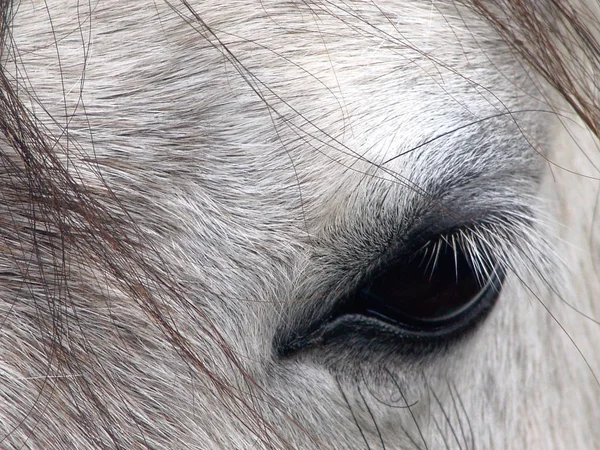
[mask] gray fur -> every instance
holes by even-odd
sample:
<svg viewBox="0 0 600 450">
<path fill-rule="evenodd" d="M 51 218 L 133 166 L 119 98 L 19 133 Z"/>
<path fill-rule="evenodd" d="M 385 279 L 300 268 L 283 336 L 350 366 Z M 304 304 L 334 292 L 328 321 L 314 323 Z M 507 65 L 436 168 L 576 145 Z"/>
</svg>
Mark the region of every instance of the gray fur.
<svg viewBox="0 0 600 450">
<path fill-rule="evenodd" d="M 517 57 L 487 23 L 468 8 L 450 2 L 396 1 L 190 1 L 191 10 L 181 3 L 104 0 L 87 4 L 70 0 L 32 1 L 14 4 L 10 52 L 3 50 L 2 62 L 24 104 L 57 143 L 55 151 L 73 179 L 97 199 L 131 242 L 133 263 L 117 259 L 119 268 L 138 275 L 141 260 L 159 276 L 138 282 L 159 293 L 160 310 L 185 341 L 197 365 L 180 350 L 104 264 L 102 253 L 81 237 L 59 254 L 44 240 L 35 254 L 25 234 L 4 236 L 0 290 L 0 448 L 155 448 L 244 449 L 255 448 L 382 449 L 594 449 L 600 446 L 598 325 L 567 305 L 591 317 L 599 318 L 597 201 L 597 143 Z M 487 239 L 509 274 L 492 316 L 472 335 L 442 353 L 415 361 L 380 351 L 366 357 L 348 348 L 333 352 L 319 349 L 280 359 L 272 347 L 277 334 L 293 328 L 374 267 L 390 242 L 402 242 L 415 222 L 444 211 L 465 215 L 494 211 L 487 228 L 473 231 L 479 239 Z M 68 268 L 62 288 L 69 287 L 68 302 L 48 304 L 44 288 L 54 289 L 52 274 L 64 259 Z M 4 218 L 25 224 L 26 208 L 5 199 Z M 72 210 L 65 220 L 75 229 L 84 219 Z M 172 295 L 160 282 L 167 279 L 185 295 Z M 4 154 L 13 151 L 0 141 Z"/>
</svg>

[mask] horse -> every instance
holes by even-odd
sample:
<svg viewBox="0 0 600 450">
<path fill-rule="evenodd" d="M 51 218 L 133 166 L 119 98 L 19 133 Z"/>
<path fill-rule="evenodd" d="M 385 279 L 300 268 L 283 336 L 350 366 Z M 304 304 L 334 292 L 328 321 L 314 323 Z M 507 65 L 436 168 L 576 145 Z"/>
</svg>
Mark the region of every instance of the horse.
<svg viewBox="0 0 600 450">
<path fill-rule="evenodd" d="M 584 0 L 265 0 L 257 1 L 3 0 L 0 5 L 0 449 L 257 449 L 592 449 L 600 447 L 599 259 L 600 11 L 597 2 Z"/>
</svg>

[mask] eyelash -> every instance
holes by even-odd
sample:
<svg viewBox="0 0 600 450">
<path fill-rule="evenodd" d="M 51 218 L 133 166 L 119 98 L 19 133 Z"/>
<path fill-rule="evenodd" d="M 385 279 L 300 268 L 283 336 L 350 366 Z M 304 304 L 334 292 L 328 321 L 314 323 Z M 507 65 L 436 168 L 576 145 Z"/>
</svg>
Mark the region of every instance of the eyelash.
<svg viewBox="0 0 600 450">
<path fill-rule="evenodd" d="M 338 317 L 355 314 L 383 321 L 398 328 L 402 334 L 416 334 L 422 337 L 433 336 L 441 337 L 455 333 L 460 329 L 467 328 L 470 322 L 479 318 L 473 316 L 473 310 L 480 302 L 493 303 L 499 294 L 504 276 L 499 264 L 495 261 L 487 247 L 473 240 L 469 233 L 461 230 L 457 233 L 446 236 L 441 236 L 434 241 L 430 241 L 419 250 L 407 258 L 389 263 L 364 282 L 347 298 L 342 301 L 340 309 L 335 313 Z M 465 240 L 470 240 L 469 245 L 465 245 Z"/>
</svg>

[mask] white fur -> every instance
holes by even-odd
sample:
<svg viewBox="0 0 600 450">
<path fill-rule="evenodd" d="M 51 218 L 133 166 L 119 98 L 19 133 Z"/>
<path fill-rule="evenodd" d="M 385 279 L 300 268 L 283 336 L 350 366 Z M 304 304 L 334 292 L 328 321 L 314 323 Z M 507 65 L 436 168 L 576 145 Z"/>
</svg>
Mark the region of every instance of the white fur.
<svg viewBox="0 0 600 450">
<path fill-rule="evenodd" d="M 51 327 L 52 307 L 33 298 L 43 289 L 31 282 L 26 289 L 0 278 L 0 448 L 262 448 L 595 449 L 600 445 L 598 325 L 569 307 L 599 318 L 597 195 L 597 143 L 557 100 L 545 100 L 537 79 L 483 20 L 465 7 L 446 2 L 400 1 L 190 1 L 197 18 L 180 2 L 35 0 L 14 5 L 11 51 L 1 55 L 23 102 L 59 144 L 55 150 L 76 181 L 88 188 L 122 225 L 149 265 L 184 291 L 184 298 L 162 294 L 160 306 L 196 356 L 227 388 L 228 392 L 189 362 L 102 264 L 102 257 L 68 247 L 70 302 L 63 305 L 61 331 Z M 442 208 L 499 208 L 509 220 L 481 233 L 510 270 L 497 305 L 480 329 L 442 354 L 413 362 L 381 351 L 368 357 L 348 351 L 333 355 L 319 348 L 283 360 L 272 351 L 276 331 L 297 325 L 298 302 L 334 301 L 331 292 L 353 285 L 393 239 L 400 239 L 411 221 Z M 7 272 L 23 273 L 29 252 L 8 235 L 0 262 Z M 60 336 L 59 351 L 48 353 L 50 336 Z M 140 280 L 152 289 L 157 281 Z M 248 375 L 232 364 L 234 357 Z"/>
</svg>

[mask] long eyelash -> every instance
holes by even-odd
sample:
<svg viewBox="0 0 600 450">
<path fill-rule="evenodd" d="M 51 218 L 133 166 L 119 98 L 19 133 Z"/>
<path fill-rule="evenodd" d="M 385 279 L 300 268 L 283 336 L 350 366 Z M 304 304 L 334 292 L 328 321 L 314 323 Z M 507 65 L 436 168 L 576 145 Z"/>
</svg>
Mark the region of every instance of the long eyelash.
<svg viewBox="0 0 600 450">
<path fill-rule="evenodd" d="M 429 450 L 429 448 L 420 425 L 417 420 L 416 416 L 413 412 L 405 395 L 395 375 L 387 368 L 385 368 L 385 372 L 389 375 L 393 383 L 398 390 L 404 402 L 407 406 L 407 408 L 416 427 L 418 433 L 425 447 L 425 450 Z"/>
<path fill-rule="evenodd" d="M 343 399 L 347 406 L 351 414 L 353 420 L 368 450 L 371 450 L 371 448 L 354 412 L 346 395 L 338 378 L 334 377 L 336 382 L 339 390 L 342 395 Z"/>
<path fill-rule="evenodd" d="M 498 276 L 500 272 L 520 271 L 524 268 L 529 273 L 543 278 L 545 283 L 552 282 L 551 285 L 560 285 L 559 281 L 547 280 L 544 274 L 549 272 L 560 273 L 555 266 L 562 263 L 560 259 L 555 253 L 548 239 L 542 239 L 540 232 L 534 232 L 534 226 L 544 226 L 540 221 L 536 221 L 531 217 L 517 214 L 493 218 L 481 223 L 453 231 L 425 244 L 419 251 L 421 264 L 425 264 L 424 270 L 433 275 L 441 252 L 443 247 L 449 249 L 453 252 L 456 270 L 458 270 L 457 260 L 461 254 L 466 257 L 479 283 L 483 286 L 492 276 Z"/>
<path fill-rule="evenodd" d="M 374 425 L 381 444 L 383 450 L 387 450 L 384 441 L 383 436 L 375 418 L 375 417 L 369 405 L 368 404 L 364 395 L 360 389 L 360 385 L 358 384 L 357 383 L 356 388 L 361 398 Z"/>
</svg>

